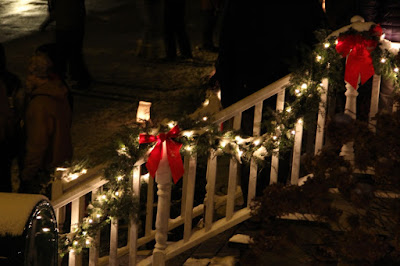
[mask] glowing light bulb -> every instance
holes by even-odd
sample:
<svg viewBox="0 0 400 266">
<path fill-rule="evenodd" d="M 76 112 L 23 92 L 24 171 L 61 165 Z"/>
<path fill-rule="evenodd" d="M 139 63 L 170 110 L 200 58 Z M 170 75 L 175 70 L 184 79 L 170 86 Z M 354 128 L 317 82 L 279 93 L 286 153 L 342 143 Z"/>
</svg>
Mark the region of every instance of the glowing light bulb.
<svg viewBox="0 0 400 266">
<path fill-rule="evenodd" d="M 399 72 L 399 68 L 397 66 L 395 69 L 394 67 L 394 72 L 398 73 Z"/>
<path fill-rule="evenodd" d="M 243 151 L 239 150 L 238 153 L 239 157 L 241 157 L 243 153 Z"/>
<path fill-rule="evenodd" d="M 119 196 L 119 192 L 117 190 L 115 193 L 116 196 Z"/>
<path fill-rule="evenodd" d="M 287 109 L 286 107 L 286 112 L 290 113 L 292 110 L 291 106 L 290 108 L 289 106 Z"/>
<path fill-rule="evenodd" d="M 324 47 L 327 48 L 331 47 L 330 46 L 330 43 L 326 42 L 328 43 L 324 43 Z"/>
<path fill-rule="evenodd" d="M 41 215 L 37 215 L 36 219 L 40 220 L 41 218 L 42 220 L 42 216 Z"/>
<path fill-rule="evenodd" d="M 207 121 L 208 119 L 207 115 L 206 117 L 205 115 L 202 119 L 203 121 Z"/>
<path fill-rule="evenodd" d="M 94 222 L 92 221 L 94 220 L 90 219 L 88 221 L 90 224 Z"/>
<path fill-rule="evenodd" d="M 307 89 L 307 85 L 308 84 L 304 83 L 301 85 L 301 89 Z"/>
<path fill-rule="evenodd" d="M 81 172 L 81 174 L 86 174 L 87 173 L 87 169 L 82 169 Z"/>
<path fill-rule="evenodd" d="M 86 236 L 85 235 L 88 233 L 86 231 L 82 231 L 82 235 Z"/>
<path fill-rule="evenodd" d="M 298 123 L 301 124 L 303 123 L 303 121 L 300 117 L 300 119 L 298 119 Z"/>
<path fill-rule="evenodd" d="M 86 239 L 85 243 L 87 244 L 85 245 L 90 245 L 90 243 L 91 243 L 89 239 Z"/>
<path fill-rule="evenodd" d="M 185 150 L 190 151 L 192 151 L 192 147 L 188 145 L 188 146 L 185 147 Z"/>
<path fill-rule="evenodd" d="M 386 61 L 385 57 L 384 59 L 383 57 L 380 61 L 381 63 L 385 63 Z"/>
<path fill-rule="evenodd" d="M 45 232 L 49 232 L 50 230 L 50 228 L 42 228 L 42 231 Z"/>
<path fill-rule="evenodd" d="M 192 137 L 193 135 L 193 131 L 186 131 L 182 133 L 182 135 L 188 138 Z"/>
<path fill-rule="evenodd" d="M 273 138 L 272 136 L 273 140 L 277 140 L 277 136 L 273 136 Z"/>
<path fill-rule="evenodd" d="M 317 62 L 320 62 L 322 60 L 322 56 L 318 55 L 316 57 Z"/>
<path fill-rule="evenodd" d="M 101 214 L 97 214 L 96 217 L 99 218 L 101 217 Z"/>
<path fill-rule="evenodd" d="M 256 140 L 252 143 L 256 146 L 258 146 L 260 144 L 260 140 Z"/>
<path fill-rule="evenodd" d="M 223 139 L 220 143 L 221 147 L 224 148 L 227 144 L 228 143 L 224 140 Z"/>
<path fill-rule="evenodd" d="M 118 176 L 117 179 L 117 181 L 122 181 L 123 180 L 123 176 Z"/>
<path fill-rule="evenodd" d="M 169 129 L 170 128 L 173 128 L 175 126 L 175 122 L 174 121 L 170 121 L 168 124 Z"/>
<path fill-rule="evenodd" d="M 335 45 L 339 44 L 338 43 L 338 40 L 335 40 Z"/>
<path fill-rule="evenodd" d="M 101 198 L 104 200 L 106 200 L 107 196 L 106 198 L 106 195 L 102 195 Z"/>
<path fill-rule="evenodd" d="M 295 135 L 296 131 L 294 130 L 292 130 L 291 133 L 293 135 Z"/>
<path fill-rule="evenodd" d="M 300 94 L 300 90 L 299 89 L 295 89 L 295 93 L 297 94 L 298 97 Z"/>
<path fill-rule="evenodd" d="M 76 245 L 74 246 L 78 245 L 78 241 L 75 240 L 73 243 L 73 245 Z"/>
<path fill-rule="evenodd" d="M 209 99 L 207 99 L 203 102 L 203 106 L 208 106 L 209 104 Z"/>
</svg>

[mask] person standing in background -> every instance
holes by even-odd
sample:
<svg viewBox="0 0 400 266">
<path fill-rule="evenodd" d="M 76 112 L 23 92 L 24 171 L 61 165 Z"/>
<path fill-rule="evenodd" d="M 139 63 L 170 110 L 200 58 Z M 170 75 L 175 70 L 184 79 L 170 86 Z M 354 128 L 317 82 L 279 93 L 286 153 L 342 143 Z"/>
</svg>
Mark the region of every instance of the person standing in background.
<svg viewBox="0 0 400 266">
<path fill-rule="evenodd" d="M 176 44 L 178 43 L 181 58 L 185 59 L 189 59 L 193 57 L 192 52 L 191 46 L 186 30 L 185 18 L 186 4 L 186 0 L 164 0 L 164 34 L 166 53 L 166 60 L 176 60 L 177 56 L 177 48 Z"/>
<path fill-rule="evenodd" d="M 217 30 L 218 19 L 222 11 L 224 0 L 201 0 L 201 6 L 202 28 L 202 49 L 207 51 L 214 52 L 218 52 L 218 48 L 214 44 L 214 36 Z"/>
<path fill-rule="evenodd" d="M 26 193 L 43 193 L 43 189 L 51 181 L 51 175 L 56 167 L 61 165 L 72 158 L 72 145 L 70 132 L 72 115 L 70 105 L 68 99 L 68 89 L 64 83 L 56 74 L 53 69 L 53 64 L 46 54 L 37 51 L 31 58 L 28 69 L 29 73 L 26 80 L 26 89 L 29 100 L 26 107 L 25 118 L 26 146 L 23 167 L 20 177 L 21 181 L 19 192 Z"/>
<path fill-rule="evenodd" d="M 85 25 L 86 15 L 85 0 L 56 0 L 53 5 L 55 9 L 56 31 L 57 56 L 56 65 L 56 71 L 60 74 L 62 79 L 70 81 L 72 89 L 87 90 L 92 82 L 91 76 L 84 61 L 83 52 L 83 44 L 85 33 Z"/>
</svg>

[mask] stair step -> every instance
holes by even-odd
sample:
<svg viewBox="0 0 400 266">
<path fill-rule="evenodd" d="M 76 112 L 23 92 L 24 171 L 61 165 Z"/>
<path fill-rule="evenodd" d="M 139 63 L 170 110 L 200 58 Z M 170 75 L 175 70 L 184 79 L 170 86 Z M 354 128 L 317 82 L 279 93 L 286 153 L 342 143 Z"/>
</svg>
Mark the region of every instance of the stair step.
<svg viewBox="0 0 400 266">
<path fill-rule="evenodd" d="M 191 258 L 187 259 L 183 265 L 184 266 L 215 266 L 220 265 L 229 266 L 233 266 L 237 265 L 238 260 L 236 257 L 232 256 L 227 256 L 223 257 L 219 257 L 207 258 L 199 259 Z"/>
</svg>

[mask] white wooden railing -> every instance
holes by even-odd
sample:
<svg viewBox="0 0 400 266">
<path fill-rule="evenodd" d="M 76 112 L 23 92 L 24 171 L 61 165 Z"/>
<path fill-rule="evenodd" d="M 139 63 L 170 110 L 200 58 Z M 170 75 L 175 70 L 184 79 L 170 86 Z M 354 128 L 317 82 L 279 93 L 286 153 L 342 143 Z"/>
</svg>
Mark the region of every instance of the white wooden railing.
<svg viewBox="0 0 400 266">
<path fill-rule="evenodd" d="M 146 211 L 143 236 L 138 237 L 138 226 L 132 219 L 129 226 L 127 247 L 117 248 L 118 236 L 118 221 L 112 221 L 111 226 L 109 256 L 99 258 L 98 244 L 89 250 L 89 265 L 118 265 L 118 258 L 123 255 L 129 254 L 129 265 L 164 265 L 165 261 L 242 222 L 250 217 L 250 210 L 249 206 L 256 193 L 258 168 L 255 161 L 251 161 L 250 166 L 247 207 L 239 208 L 237 201 L 240 190 L 238 183 L 238 161 L 231 159 L 227 170 L 228 174 L 228 189 L 225 197 L 217 196 L 216 191 L 217 169 L 223 166 L 217 165 L 217 157 L 212 150 L 208 158 L 206 176 L 196 176 L 197 155 L 185 156 L 184 161 L 185 172 L 183 179 L 182 198 L 180 216 L 170 219 L 171 182 L 163 183 L 158 183 L 158 203 L 154 204 L 154 181 L 150 177 L 148 181 Z M 82 220 L 85 208 L 85 195 L 92 192 L 92 199 L 107 181 L 99 174 L 104 166 L 98 166 L 79 179 L 76 184 L 64 184 L 60 181 L 53 186 L 53 198 L 52 203 L 56 213 L 59 229 L 65 221 L 65 212 L 67 204 L 71 204 L 71 230 Z M 254 107 L 253 136 L 259 136 L 261 132 L 262 112 L 264 101 L 276 95 L 276 110 L 283 111 L 285 99 L 285 88 L 289 85 L 290 74 L 216 114 L 214 122 L 219 125 L 233 118 L 233 129 L 240 129 L 243 112 Z M 317 127 L 315 138 L 315 155 L 323 148 L 324 138 L 328 80 L 324 79 L 322 83 L 322 90 L 320 108 L 317 120 Z M 295 128 L 295 136 L 291 169 L 290 184 L 298 184 L 300 178 L 300 159 L 302 148 L 302 137 L 303 125 L 300 118 Z M 380 76 L 374 74 L 370 113 L 370 122 L 374 123 L 373 118 L 378 111 Z M 196 190 L 195 183 L 196 178 L 207 178 L 206 193 L 203 204 L 193 207 L 193 198 Z M 357 91 L 347 84 L 347 100 L 345 112 L 356 118 L 356 103 Z M 146 162 L 143 160 L 136 163 L 133 170 L 133 192 L 139 196 L 142 175 L 140 166 Z M 140 260 L 137 252 L 138 248 L 155 239 L 156 245 L 152 256 Z M 173 229 L 183 225 L 183 238 L 179 241 L 167 244 L 167 234 Z M 277 183 L 279 159 L 276 155 L 271 158 L 270 183 Z M 69 253 L 69 265 L 82 265 L 82 256 Z M 350 159 L 353 157 L 352 143 L 348 143 L 343 146 L 342 155 Z M 192 219 L 201 215 L 204 219 L 204 228 L 193 228 Z M 225 207 L 225 216 L 216 220 L 215 210 L 221 206 Z M 157 215 L 153 218 L 153 209 L 157 205 Z M 156 230 L 152 227 L 156 218 Z M 97 238 L 95 243 L 100 244 L 101 239 Z"/>
</svg>

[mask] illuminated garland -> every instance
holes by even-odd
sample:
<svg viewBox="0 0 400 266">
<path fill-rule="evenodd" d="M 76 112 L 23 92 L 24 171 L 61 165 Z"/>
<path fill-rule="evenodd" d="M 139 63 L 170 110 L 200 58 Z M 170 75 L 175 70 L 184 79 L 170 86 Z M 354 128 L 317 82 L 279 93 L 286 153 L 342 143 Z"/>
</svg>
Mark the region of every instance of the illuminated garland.
<svg viewBox="0 0 400 266">
<path fill-rule="evenodd" d="M 135 163 L 145 155 L 154 144 L 139 144 L 139 133 L 146 133 L 154 135 L 168 132 L 173 126 L 178 125 L 181 130 L 180 135 L 174 140 L 183 144 L 181 155 L 197 154 L 199 156 L 208 156 L 211 149 L 215 150 L 217 155 L 228 155 L 236 159 L 240 162 L 248 162 L 253 158 L 262 168 L 267 162 L 266 158 L 274 154 L 277 150 L 284 151 L 292 147 L 295 133 L 294 127 L 296 123 L 304 123 L 306 127 L 309 119 L 314 119 L 320 100 L 321 82 L 323 78 L 329 78 L 329 93 L 344 92 L 343 70 L 344 61 L 334 48 L 337 43 L 337 36 L 328 37 L 320 31 L 319 36 L 322 41 L 317 45 L 309 61 L 304 63 L 302 68 L 293 73 L 288 89 L 289 93 L 288 100 L 283 112 L 272 112 L 271 118 L 263 125 L 266 129 L 266 133 L 258 137 L 245 136 L 238 131 L 220 131 L 218 126 L 208 122 L 213 119 L 204 118 L 196 122 L 186 116 L 179 121 L 166 121 L 154 128 L 154 125 L 135 125 L 131 127 L 127 127 L 121 132 L 117 145 L 113 147 L 114 157 L 111 157 L 109 165 L 105 171 L 105 177 L 108 181 L 105 191 L 98 194 L 96 198 L 88 207 L 88 215 L 71 233 L 60 235 L 60 254 L 64 255 L 69 252 L 79 253 L 84 248 L 88 248 L 93 244 L 93 240 L 101 228 L 110 223 L 112 217 L 118 219 L 126 219 L 130 216 L 136 218 L 139 211 L 139 203 L 137 198 L 132 192 L 131 184 L 132 170 Z M 398 76 L 399 72 L 399 60 L 396 55 L 387 49 L 381 49 L 382 41 L 376 49 L 371 52 L 375 72 L 387 79 L 393 80 L 396 90 L 399 88 Z M 359 34 L 364 35 L 367 33 L 355 31 L 351 27 L 345 34 Z"/>
</svg>

